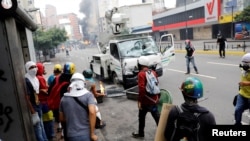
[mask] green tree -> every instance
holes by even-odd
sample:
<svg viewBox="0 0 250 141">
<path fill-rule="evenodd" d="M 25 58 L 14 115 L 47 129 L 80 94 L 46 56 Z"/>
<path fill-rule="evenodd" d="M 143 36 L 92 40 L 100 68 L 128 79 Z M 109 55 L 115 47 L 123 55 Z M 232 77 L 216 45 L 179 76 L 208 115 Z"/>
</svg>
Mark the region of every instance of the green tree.
<svg viewBox="0 0 250 141">
<path fill-rule="evenodd" d="M 241 13 L 236 15 L 234 18 L 236 22 L 237 22 L 241 21 L 250 22 L 250 6 L 249 6 L 245 8 Z"/>
<path fill-rule="evenodd" d="M 65 30 L 66 29 L 62 29 L 55 27 L 54 27 L 50 29 L 45 31 L 39 28 L 34 34 L 33 38 L 35 45 L 36 49 L 41 50 L 47 50 L 52 49 L 56 47 L 61 43 L 66 41 L 68 39 L 67 34 Z"/>
</svg>

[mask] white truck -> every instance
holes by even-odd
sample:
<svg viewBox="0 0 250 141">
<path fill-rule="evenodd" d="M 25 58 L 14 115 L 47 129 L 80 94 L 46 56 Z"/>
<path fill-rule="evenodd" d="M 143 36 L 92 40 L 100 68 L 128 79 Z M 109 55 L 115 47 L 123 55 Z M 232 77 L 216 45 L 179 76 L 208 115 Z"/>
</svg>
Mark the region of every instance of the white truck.
<svg viewBox="0 0 250 141">
<path fill-rule="evenodd" d="M 98 46 L 101 53 L 93 55 L 90 63 L 90 67 L 95 75 L 103 79 L 108 79 L 112 80 L 116 84 L 123 84 L 124 90 L 137 85 L 138 63 L 138 58 L 143 55 L 149 58 L 152 69 L 156 70 L 158 76 L 162 76 L 164 73 L 168 65 L 175 57 L 173 34 L 168 34 L 161 36 L 160 44 L 156 44 L 152 36 L 149 35 L 149 33 L 145 33 L 135 34 L 131 33 L 133 27 L 129 27 L 127 26 L 130 19 L 130 16 L 120 12 L 119 8 L 114 8 L 113 10 L 108 12 L 106 17 L 110 26 L 112 30 L 111 34 L 102 34 L 102 36 L 99 36 L 99 42 Z M 136 13 L 139 21 L 141 16 L 145 16 L 142 11 L 137 11 Z M 144 26 L 149 23 L 143 22 L 140 26 Z M 146 10 L 141 7 L 137 10 Z"/>
</svg>

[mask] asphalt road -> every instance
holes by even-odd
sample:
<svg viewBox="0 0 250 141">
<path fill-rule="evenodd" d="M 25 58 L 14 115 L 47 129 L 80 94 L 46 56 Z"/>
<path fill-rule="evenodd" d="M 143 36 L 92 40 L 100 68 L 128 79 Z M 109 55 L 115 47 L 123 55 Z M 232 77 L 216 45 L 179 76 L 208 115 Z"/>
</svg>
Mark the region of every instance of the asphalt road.
<svg viewBox="0 0 250 141">
<path fill-rule="evenodd" d="M 200 74 L 194 74 L 194 70 L 192 68 L 190 76 L 194 76 L 199 78 L 202 80 L 204 87 L 204 99 L 199 103 L 207 108 L 214 113 L 218 125 L 219 124 L 233 124 L 233 116 L 234 108 L 232 104 L 233 97 L 238 91 L 238 84 L 240 73 L 238 65 L 239 65 L 241 57 L 245 52 L 239 51 L 230 51 L 235 53 L 231 53 L 228 51 L 225 59 L 219 58 L 218 51 L 203 51 L 198 49 L 195 58 L 195 60 Z M 146 117 L 145 138 L 143 139 L 135 139 L 131 137 L 131 133 L 138 130 L 138 115 L 137 102 L 133 100 L 127 99 L 125 93 L 119 93 L 123 96 L 109 97 L 105 97 L 103 102 L 98 105 L 101 111 L 103 120 L 108 124 L 104 129 L 97 129 L 96 132 L 99 137 L 99 141 L 134 141 L 139 140 L 150 141 L 154 141 L 155 132 L 157 127 L 149 112 Z M 183 99 L 179 89 L 181 82 L 188 76 L 184 74 L 186 69 L 184 54 L 183 50 L 176 50 L 176 58 L 174 62 L 170 63 L 168 68 L 164 76 L 160 77 L 160 84 L 161 88 L 166 89 L 170 91 L 173 99 L 173 104 L 182 104 Z M 91 55 L 98 52 L 96 48 L 89 48 L 81 50 L 72 50 L 69 57 L 66 56 L 65 52 L 56 54 L 56 58 L 52 59 L 50 63 L 45 63 L 45 67 L 48 73 L 46 76 L 52 73 L 53 65 L 57 63 L 63 64 L 68 61 L 75 62 L 77 72 L 82 72 L 82 70 L 89 67 L 88 61 L 91 57 Z M 105 87 L 109 87 L 111 84 L 105 83 Z M 246 119 L 245 122 L 249 122 Z"/>
</svg>

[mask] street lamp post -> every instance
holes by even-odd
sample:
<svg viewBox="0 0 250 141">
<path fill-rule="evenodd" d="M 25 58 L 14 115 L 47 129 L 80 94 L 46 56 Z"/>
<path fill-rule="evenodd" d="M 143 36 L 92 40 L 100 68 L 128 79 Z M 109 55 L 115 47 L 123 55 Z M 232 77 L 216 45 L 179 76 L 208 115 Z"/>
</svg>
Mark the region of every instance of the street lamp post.
<svg viewBox="0 0 250 141">
<path fill-rule="evenodd" d="M 231 6 L 231 14 L 232 18 L 231 25 L 231 37 L 233 40 L 234 36 L 233 37 L 234 30 L 233 32 L 234 28 L 233 27 L 234 23 L 233 25 L 234 19 L 233 14 L 234 6 Z"/>
</svg>

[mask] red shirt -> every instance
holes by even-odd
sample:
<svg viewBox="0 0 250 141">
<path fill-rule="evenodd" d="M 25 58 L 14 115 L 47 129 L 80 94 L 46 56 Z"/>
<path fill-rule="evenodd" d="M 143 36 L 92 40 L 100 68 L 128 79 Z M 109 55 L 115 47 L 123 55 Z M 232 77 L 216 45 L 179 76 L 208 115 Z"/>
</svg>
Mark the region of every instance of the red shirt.
<svg viewBox="0 0 250 141">
<path fill-rule="evenodd" d="M 38 78 L 40 86 L 39 84 L 39 88 L 40 90 L 43 89 L 47 91 L 48 90 L 48 86 L 46 80 L 43 75 L 45 70 L 44 71 L 44 67 L 42 63 L 37 63 L 37 67 L 38 69 L 36 77 Z M 48 94 L 46 94 L 40 91 L 38 97 L 39 97 L 39 101 L 42 102 L 46 102 L 48 97 Z"/>
<path fill-rule="evenodd" d="M 142 106 L 151 105 L 155 105 L 156 103 L 152 101 L 158 101 L 159 99 L 159 95 L 151 96 L 148 96 L 147 98 L 146 93 L 147 95 L 146 88 L 146 82 L 147 84 L 146 76 L 146 72 L 144 72 L 150 69 L 146 67 L 144 67 L 138 74 L 138 84 L 139 92 L 138 101 L 142 103 L 141 104 Z M 158 77 L 155 71 L 152 70 L 152 71 L 156 77 L 156 78 Z M 149 97 L 151 98 L 151 100 L 148 98 Z"/>
</svg>

